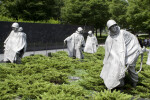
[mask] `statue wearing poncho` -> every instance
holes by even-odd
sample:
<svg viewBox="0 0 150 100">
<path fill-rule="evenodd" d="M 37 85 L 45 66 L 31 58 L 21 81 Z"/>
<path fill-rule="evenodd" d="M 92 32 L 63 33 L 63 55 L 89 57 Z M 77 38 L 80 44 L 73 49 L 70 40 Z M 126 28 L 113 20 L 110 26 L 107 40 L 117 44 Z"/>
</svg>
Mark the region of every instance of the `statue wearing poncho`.
<svg viewBox="0 0 150 100">
<path fill-rule="evenodd" d="M 112 89 L 116 87 L 122 86 L 124 85 L 124 81 L 123 79 L 125 76 L 125 71 L 126 65 L 129 65 L 128 71 L 135 86 L 138 81 L 138 76 L 136 72 L 135 73 L 135 69 L 137 58 L 137 54 L 140 54 L 142 49 L 141 48 L 139 43 L 136 37 L 132 34 L 127 31 L 123 30 L 120 30 L 119 26 L 117 26 L 116 22 L 113 20 L 109 20 L 107 23 L 107 25 L 110 31 L 105 43 L 105 56 L 103 62 L 104 65 L 102 70 L 100 76 L 104 81 L 104 83 L 108 89 Z"/>
<path fill-rule="evenodd" d="M 20 63 L 21 59 L 23 55 L 26 50 L 27 43 L 26 42 L 26 34 L 24 32 L 20 32 L 23 30 L 21 26 L 19 29 L 19 25 L 17 22 L 17 25 L 13 27 L 13 26 L 12 24 L 13 29 L 10 34 L 4 42 L 4 49 L 5 47 L 4 52 L 4 60 L 5 62 L 10 61 L 12 63 Z"/>
<path fill-rule="evenodd" d="M 82 33 L 83 29 L 80 27 L 79 27 L 76 32 L 71 35 L 72 36 L 67 37 L 64 41 L 64 43 L 67 43 L 67 46 L 69 57 L 73 57 L 81 59 L 85 58 L 84 57 L 82 52 L 85 45 L 84 37 L 83 37 Z"/>
<path fill-rule="evenodd" d="M 146 49 L 145 47 L 145 51 L 143 51 L 148 53 L 148 56 L 146 64 L 149 65 L 150 65 L 150 49 Z"/>
<path fill-rule="evenodd" d="M 94 53 L 97 52 L 97 47 L 98 45 L 97 38 L 95 37 L 96 36 L 92 34 L 92 31 L 89 31 L 88 33 L 89 35 L 87 37 L 86 44 L 85 45 L 84 52 L 90 53 Z"/>
</svg>

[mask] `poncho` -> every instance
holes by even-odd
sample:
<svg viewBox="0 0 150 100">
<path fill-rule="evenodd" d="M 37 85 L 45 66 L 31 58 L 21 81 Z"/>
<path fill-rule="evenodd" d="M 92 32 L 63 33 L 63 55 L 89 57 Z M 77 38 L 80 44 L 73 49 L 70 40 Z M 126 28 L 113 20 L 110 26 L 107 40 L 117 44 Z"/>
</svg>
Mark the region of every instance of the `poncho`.
<svg viewBox="0 0 150 100">
<path fill-rule="evenodd" d="M 150 51 L 149 49 L 148 53 L 149 51 L 147 60 L 146 64 L 149 65 L 150 65 Z"/>
<path fill-rule="evenodd" d="M 86 44 L 85 45 L 84 52 L 90 53 L 94 53 L 97 52 L 97 46 L 98 44 L 97 39 L 93 34 L 90 38 L 90 36 L 87 36 Z"/>
<path fill-rule="evenodd" d="M 26 45 L 27 47 L 26 38 L 26 34 L 23 32 L 17 32 L 11 31 L 11 33 L 10 34 L 4 42 L 4 49 L 5 47 L 4 52 L 4 61 L 11 60 L 9 61 L 13 63 L 17 58 L 16 59 L 16 55 L 20 50 L 24 49 L 24 53 L 26 50 Z"/>
<path fill-rule="evenodd" d="M 70 36 L 65 39 L 66 42 L 67 40 L 67 47 L 69 56 L 71 57 L 75 56 L 74 57 L 81 59 L 83 58 L 82 50 L 85 45 L 85 43 L 84 38 L 82 34 L 79 34 L 77 31 Z"/>
<path fill-rule="evenodd" d="M 132 34 L 127 31 L 123 30 L 119 30 L 119 34 L 115 35 L 116 36 L 111 36 L 109 35 L 106 40 L 105 45 L 105 56 L 103 62 L 104 65 L 100 74 L 100 76 L 104 81 L 104 83 L 108 89 L 112 89 L 116 87 L 120 84 L 120 80 L 125 77 L 125 66 L 129 64 L 131 66 L 135 66 L 138 52 L 141 52 L 141 48 L 139 43 L 136 37 Z"/>
</svg>

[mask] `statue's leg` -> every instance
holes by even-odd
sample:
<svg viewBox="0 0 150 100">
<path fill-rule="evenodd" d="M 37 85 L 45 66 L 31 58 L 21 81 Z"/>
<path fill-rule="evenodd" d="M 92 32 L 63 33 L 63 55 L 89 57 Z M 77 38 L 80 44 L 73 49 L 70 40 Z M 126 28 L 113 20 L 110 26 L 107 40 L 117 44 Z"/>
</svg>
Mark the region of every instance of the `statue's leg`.
<svg viewBox="0 0 150 100">
<path fill-rule="evenodd" d="M 81 56 L 81 52 L 80 48 L 77 48 L 76 51 L 76 58 L 82 59 Z"/>
<path fill-rule="evenodd" d="M 22 58 L 24 54 L 24 48 L 20 50 L 19 53 L 19 57 Z"/>
<path fill-rule="evenodd" d="M 21 64 L 21 58 L 22 58 L 24 53 L 24 49 L 20 50 L 16 55 L 17 59 L 16 59 L 15 63 L 20 64 Z"/>
<path fill-rule="evenodd" d="M 15 59 L 14 63 L 19 64 L 21 63 L 21 58 L 19 57 L 19 53 L 17 53 L 16 56 L 16 61 Z"/>
<path fill-rule="evenodd" d="M 123 92 L 124 80 L 124 78 L 123 78 L 121 79 L 120 80 L 120 84 L 116 87 L 111 90 L 112 93 L 114 90 L 120 90 L 118 91 Z"/>
<path fill-rule="evenodd" d="M 76 49 L 73 49 L 73 59 L 77 58 L 76 57 Z"/>
<path fill-rule="evenodd" d="M 11 62 L 7 57 L 9 53 L 9 50 L 4 50 L 4 57 L 3 62 L 6 63 L 11 63 Z"/>
<path fill-rule="evenodd" d="M 135 70 L 135 66 L 129 66 L 128 71 L 130 76 L 133 83 L 132 85 L 134 86 L 132 87 L 136 87 L 138 80 L 138 75 Z"/>
<path fill-rule="evenodd" d="M 82 51 L 84 50 L 80 49 L 81 57 L 81 59 L 84 59 L 84 56 Z"/>
<path fill-rule="evenodd" d="M 12 63 L 8 60 L 6 61 L 3 62 L 5 63 Z"/>
<path fill-rule="evenodd" d="M 123 87 L 124 85 L 124 78 L 123 78 L 121 79 L 120 80 L 120 85 L 117 87 Z"/>
</svg>

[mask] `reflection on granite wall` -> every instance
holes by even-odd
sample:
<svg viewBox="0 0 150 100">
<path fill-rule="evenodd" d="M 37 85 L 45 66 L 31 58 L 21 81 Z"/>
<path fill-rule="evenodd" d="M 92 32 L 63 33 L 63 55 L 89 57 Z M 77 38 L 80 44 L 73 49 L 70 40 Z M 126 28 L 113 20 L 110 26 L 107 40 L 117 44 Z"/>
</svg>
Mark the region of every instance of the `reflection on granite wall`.
<svg viewBox="0 0 150 100">
<path fill-rule="evenodd" d="M 75 32 L 79 25 L 66 25 L 54 24 L 50 24 L 32 23 L 23 23 L 19 22 L 19 24 L 22 28 L 23 26 L 23 33 L 24 31 L 27 35 L 27 51 L 36 51 L 41 50 L 58 49 L 63 48 L 63 41 L 66 37 L 70 35 L 74 32 Z M 4 41 L 10 33 L 12 29 L 11 30 L 11 26 L 13 22 L 6 22 L 0 21 L 0 53 L 3 53 L 3 43 Z M 86 38 L 88 30 L 93 30 L 95 29 L 91 26 L 79 26 L 82 27 L 85 29 L 84 34 L 85 38 Z"/>
</svg>

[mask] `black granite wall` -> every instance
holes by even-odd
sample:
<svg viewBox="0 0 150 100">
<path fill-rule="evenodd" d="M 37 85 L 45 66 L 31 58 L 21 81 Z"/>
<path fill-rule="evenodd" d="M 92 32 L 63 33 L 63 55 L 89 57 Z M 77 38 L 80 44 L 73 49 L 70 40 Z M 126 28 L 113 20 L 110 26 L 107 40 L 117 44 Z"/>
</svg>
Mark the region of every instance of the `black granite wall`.
<svg viewBox="0 0 150 100">
<path fill-rule="evenodd" d="M 19 22 L 20 27 L 23 27 L 23 32 L 25 32 L 27 36 L 27 41 L 28 45 L 27 46 L 27 51 L 34 51 L 43 50 L 58 49 L 63 48 L 63 41 L 66 37 L 70 35 L 74 32 L 76 31 L 76 30 L 79 26 L 77 25 L 67 25 L 53 24 L 49 24 L 31 23 L 25 23 Z M 13 22 L 6 22 L 0 21 L 0 53 L 3 53 L 3 43 L 4 41 L 10 33 L 12 29 L 11 30 L 11 26 Z M 85 39 L 89 30 L 95 29 L 91 26 L 80 26 L 81 27 L 85 29 L 84 33 Z"/>
</svg>

